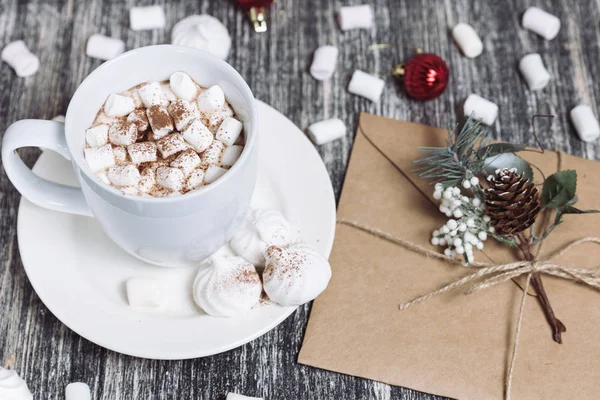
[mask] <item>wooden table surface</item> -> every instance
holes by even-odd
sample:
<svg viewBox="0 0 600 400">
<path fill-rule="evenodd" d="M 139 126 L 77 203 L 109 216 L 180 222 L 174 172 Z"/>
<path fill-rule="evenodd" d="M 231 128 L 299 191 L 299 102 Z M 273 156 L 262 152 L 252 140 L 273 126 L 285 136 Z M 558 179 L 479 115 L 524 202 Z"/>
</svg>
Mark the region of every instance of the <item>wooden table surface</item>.
<svg viewBox="0 0 600 400">
<path fill-rule="evenodd" d="M 499 118 L 491 129 L 494 138 L 535 144 L 529 120 L 534 113 L 555 113 L 555 123 L 540 122 L 539 136 L 546 147 L 594 159 L 600 154 L 600 145 L 580 142 L 567 116 L 570 109 L 582 101 L 597 111 L 596 96 L 600 96 L 599 73 L 599 3 L 591 0 L 519 0 L 497 1 L 469 0 L 371 0 L 375 13 L 375 28 L 342 33 L 336 25 L 335 12 L 342 5 L 359 4 L 361 0 L 279 0 L 272 8 L 269 32 L 257 35 L 233 0 L 152 1 L 0 0 L 0 46 L 22 38 L 42 63 L 38 73 L 27 79 L 18 78 L 5 62 L 0 64 L 0 133 L 12 122 L 26 118 L 49 119 L 64 112 L 78 84 L 102 62 L 84 56 L 86 38 L 97 32 L 125 40 L 127 49 L 169 42 L 171 26 L 186 15 L 207 13 L 220 19 L 229 29 L 234 43 L 228 60 L 248 82 L 257 97 L 281 111 L 302 129 L 314 121 L 332 117 L 339 117 L 349 126 L 346 138 L 318 147 L 339 196 L 359 114 L 363 111 L 447 128 L 462 118 L 462 103 L 469 93 L 476 93 L 499 104 Z M 0 184 L 0 366 L 10 362 L 28 382 L 37 399 L 62 399 L 68 382 L 83 381 L 90 385 L 94 399 L 223 399 L 228 391 L 264 396 L 268 400 L 333 399 L 432 399 L 437 397 L 299 365 L 295 363 L 310 310 L 306 304 L 276 328 L 255 341 L 226 353 L 201 359 L 169 362 L 137 359 L 108 351 L 78 336 L 57 320 L 37 297 L 24 272 L 17 245 L 16 224 L 20 196 L 1 171 Z M 451 81 L 444 95 L 425 104 L 407 98 L 400 83 L 390 76 L 390 68 L 413 55 L 415 46 L 441 55 L 451 68 Z M 557 39 L 548 42 L 520 27 L 520 15 L 530 5 L 537 5 L 559 16 L 563 25 Z M 351 74 L 357 67 L 384 77 L 387 84 L 379 105 L 347 93 L 346 87 Z M 553 78 L 544 90 L 530 93 L 516 68 L 520 58 L 529 52 L 539 52 Z M 167 20 L 166 30 L 134 32 L 129 29 L 128 10 L 132 5 L 164 4 Z M 316 82 L 307 72 L 315 48 L 326 43 L 340 47 L 338 70 L 330 82 Z M 473 61 L 462 56 L 452 40 L 448 29 L 459 22 L 469 22 L 482 37 L 485 52 Z M 40 151 L 33 149 L 22 152 L 28 164 L 32 166 Z M 368 52 L 368 46 L 378 43 L 392 44 L 391 48 Z"/>
</svg>

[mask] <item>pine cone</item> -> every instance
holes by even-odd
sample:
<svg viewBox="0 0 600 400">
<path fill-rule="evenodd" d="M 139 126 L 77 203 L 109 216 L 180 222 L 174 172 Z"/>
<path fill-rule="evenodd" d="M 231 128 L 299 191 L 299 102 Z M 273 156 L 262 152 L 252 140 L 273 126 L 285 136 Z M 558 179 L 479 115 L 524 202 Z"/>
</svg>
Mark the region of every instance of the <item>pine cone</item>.
<svg viewBox="0 0 600 400">
<path fill-rule="evenodd" d="M 497 234 L 502 235 L 508 235 L 520 233 L 533 225 L 541 207 L 540 195 L 538 190 L 535 185 L 516 171 L 516 169 L 505 169 L 497 170 L 495 175 L 488 178 L 489 187 L 485 192 L 486 214 L 491 218 L 490 225 L 494 227 Z"/>
</svg>

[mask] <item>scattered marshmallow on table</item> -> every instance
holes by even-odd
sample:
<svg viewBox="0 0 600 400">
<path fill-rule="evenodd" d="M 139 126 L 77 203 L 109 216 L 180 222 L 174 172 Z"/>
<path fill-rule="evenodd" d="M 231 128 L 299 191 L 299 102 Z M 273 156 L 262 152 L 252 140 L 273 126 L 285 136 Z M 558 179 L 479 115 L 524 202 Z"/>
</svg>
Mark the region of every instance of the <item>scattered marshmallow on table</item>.
<svg viewBox="0 0 600 400">
<path fill-rule="evenodd" d="M 597 119 L 594 114 L 594 113 L 590 106 L 586 104 L 580 104 L 571 110 L 570 113 L 571 120 L 581 140 L 586 142 L 590 142 L 594 141 L 600 137 L 600 126 Z"/>
<path fill-rule="evenodd" d="M 115 160 L 111 144 L 107 144 L 99 147 L 87 148 L 84 149 L 84 153 L 86 162 L 91 170 L 95 172 L 100 171 L 109 167 L 115 164 Z"/>
<path fill-rule="evenodd" d="M 156 81 L 152 81 L 139 87 L 138 89 L 138 93 L 145 107 L 148 108 L 155 105 L 164 106 L 168 105 L 169 103 L 164 94 L 161 88 L 160 83 Z"/>
<path fill-rule="evenodd" d="M 39 68 L 39 59 L 35 55 L 31 53 L 22 40 L 18 40 L 10 43 L 4 47 L 0 55 L 0 58 L 8 64 L 14 69 L 18 77 L 27 77 L 33 75 Z"/>
<path fill-rule="evenodd" d="M 102 146 L 108 143 L 108 136 L 109 126 L 105 124 L 101 124 L 94 127 L 90 128 L 86 130 L 86 140 L 87 144 L 91 147 L 95 147 Z"/>
<path fill-rule="evenodd" d="M 160 280 L 144 277 L 132 277 L 127 280 L 126 287 L 128 302 L 131 307 L 138 308 L 162 308 L 166 302 L 166 298 L 163 286 Z"/>
<path fill-rule="evenodd" d="M 231 46 L 231 39 L 227 28 L 217 18 L 204 14 L 202 15 L 194 15 L 187 17 L 175 24 L 171 32 L 171 43 L 175 45 L 187 46 L 203 50 L 225 60 L 228 56 Z"/>
<path fill-rule="evenodd" d="M 543 37 L 547 40 L 551 40 L 555 38 L 560 30 L 561 24 L 560 20 L 555 16 L 537 7 L 529 7 L 523 15 L 522 22 L 523 27 L 534 32 Z"/>
<path fill-rule="evenodd" d="M 340 138 L 346 135 L 346 127 L 342 120 L 335 118 L 337 119 L 331 119 L 325 120 L 311 124 L 308 128 L 309 134 L 312 140 L 315 144 L 320 145 Z"/>
<path fill-rule="evenodd" d="M 118 186 L 134 186 L 138 184 L 140 179 L 140 174 L 136 166 L 132 164 L 128 164 L 126 165 L 116 165 L 109 167 L 107 174 L 108 179 L 113 185 Z"/>
<path fill-rule="evenodd" d="M 33 400 L 33 396 L 25 380 L 21 378 L 15 370 L 0 367 L 0 398 L 3 400 Z"/>
<path fill-rule="evenodd" d="M 183 173 L 179 168 L 167 167 L 159 167 L 156 171 L 156 182 L 161 186 L 168 189 L 178 192 L 182 190 L 184 183 L 185 177 Z"/>
<path fill-rule="evenodd" d="M 174 94 L 181 99 L 188 101 L 190 101 L 195 97 L 198 90 L 195 83 L 187 73 L 179 71 L 171 74 L 169 81 L 170 87 Z"/>
<path fill-rule="evenodd" d="M 130 97 L 117 94 L 111 94 L 106 101 L 104 108 L 105 113 L 109 116 L 114 117 L 118 117 L 127 115 L 132 112 L 135 108 L 134 100 Z"/>
<path fill-rule="evenodd" d="M 224 106 L 225 102 L 225 96 L 223 91 L 218 85 L 214 85 L 203 91 L 198 97 L 197 101 L 200 112 L 211 112 L 216 110 Z"/>
<path fill-rule="evenodd" d="M 125 49 L 125 45 L 122 40 L 108 37 L 100 34 L 94 34 L 87 40 L 86 50 L 86 54 L 90 57 L 102 60 L 109 60 L 123 53 Z"/>
<path fill-rule="evenodd" d="M 337 62 L 338 50 L 335 46 L 326 45 L 320 47 L 314 52 L 313 61 L 310 68 L 310 73 L 316 80 L 322 81 L 330 79 L 335 71 Z"/>
<path fill-rule="evenodd" d="M 155 5 L 157 6 L 137 7 L 132 7 L 130 10 L 130 26 L 132 30 L 146 30 L 160 28 L 164 28 L 166 23 L 165 15 L 162 6 Z"/>
<path fill-rule="evenodd" d="M 460 48 L 464 55 L 469 58 L 474 58 L 478 56 L 482 53 L 483 49 L 483 44 L 480 38 L 474 29 L 469 25 L 465 23 L 459 23 L 453 28 L 452 33 L 454 39 L 457 44 Z"/>
<path fill-rule="evenodd" d="M 238 145 L 234 145 L 226 148 L 223 152 L 221 159 L 221 165 L 229 167 L 233 166 L 234 164 L 239 158 L 243 150 L 243 146 Z"/>
<path fill-rule="evenodd" d="M 374 18 L 372 7 L 367 4 L 362 5 L 341 7 L 338 13 L 338 21 L 341 29 L 344 31 L 355 29 L 367 29 L 372 27 Z"/>
<path fill-rule="evenodd" d="M 86 383 L 78 382 L 74 382 L 76 383 L 71 383 L 66 387 L 65 392 L 65 400 L 91 400 L 91 392 L 89 387 Z"/>
<path fill-rule="evenodd" d="M 242 395 L 234 393 L 228 393 L 226 400 L 264 400 L 263 398 L 253 397 Z"/>
<path fill-rule="evenodd" d="M 58 115 L 54 117 L 50 120 L 58 122 L 63 122 L 64 124 L 65 120 L 65 116 L 63 115 Z"/>
<path fill-rule="evenodd" d="M 196 119 L 190 123 L 186 129 L 181 132 L 181 135 L 186 142 L 195 150 L 200 153 L 205 151 L 210 146 L 213 141 L 213 134 L 200 120 Z"/>
<path fill-rule="evenodd" d="M 226 117 L 220 125 L 215 135 L 216 139 L 228 146 L 232 146 L 236 141 L 240 135 L 242 131 L 243 127 L 242 123 L 236 119 L 231 117 Z"/>
<path fill-rule="evenodd" d="M 498 114 L 498 106 L 494 103 L 475 94 L 470 94 L 466 100 L 464 104 L 464 113 L 466 117 L 471 117 L 471 116 L 475 119 L 480 119 L 483 124 L 488 125 L 492 125 L 496 119 Z"/>
<path fill-rule="evenodd" d="M 223 168 L 219 167 L 215 165 L 210 165 L 207 169 L 204 176 L 204 182 L 208 184 L 213 183 L 227 172 L 227 170 Z"/>
<path fill-rule="evenodd" d="M 360 70 L 355 70 L 349 83 L 348 90 L 350 93 L 364 97 L 374 102 L 378 102 L 381 96 L 385 83 L 383 80 L 375 76 Z"/>
<path fill-rule="evenodd" d="M 544 65 L 541 56 L 537 53 L 533 53 L 525 56 L 519 61 L 519 69 L 531 91 L 540 90 L 546 87 L 551 77 Z"/>
</svg>

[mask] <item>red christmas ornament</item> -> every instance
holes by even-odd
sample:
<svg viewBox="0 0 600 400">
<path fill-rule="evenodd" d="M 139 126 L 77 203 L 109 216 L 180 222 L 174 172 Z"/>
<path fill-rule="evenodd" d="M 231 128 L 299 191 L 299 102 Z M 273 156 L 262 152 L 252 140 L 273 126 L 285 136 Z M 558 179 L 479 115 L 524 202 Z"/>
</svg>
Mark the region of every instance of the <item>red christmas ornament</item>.
<svg viewBox="0 0 600 400">
<path fill-rule="evenodd" d="M 438 97 L 446 88 L 449 78 L 449 70 L 447 65 L 443 59 L 435 54 L 427 53 L 419 53 L 410 59 L 407 64 L 398 66 L 394 71 L 394 75 L 399 76 L 403 76 L 406 90 L 409 95 L 417 100 L 430 100 Z"/>
<path fill-rule="evenodd" d="M 273 3 L 273 0 L 237 0 L 238 4 L 243 8 L 248 11 L 249 16 L 254 26 L 255 32 L 263 32 L 267 31 L 267 24 L 266 19 L 268 7 Z"/>
</svg>

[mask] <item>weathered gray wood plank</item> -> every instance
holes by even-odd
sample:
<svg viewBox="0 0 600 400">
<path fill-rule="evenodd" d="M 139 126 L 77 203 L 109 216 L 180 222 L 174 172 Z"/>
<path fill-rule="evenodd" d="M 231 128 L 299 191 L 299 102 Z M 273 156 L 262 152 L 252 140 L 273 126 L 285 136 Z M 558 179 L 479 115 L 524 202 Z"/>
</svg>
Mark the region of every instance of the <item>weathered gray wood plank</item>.
<svg viewBox="0 0 600 400">
<path fill-rule="evenodd" d="M 500 117 L 491 129 L 496 138 L 534 144 L 529 117 L 538 112 L 558 115 L 553 124 L 541 123 L 539 133 L 545 146 L 597 159 L 600 145 L 578 142 L 568 118 L 568 110 L 582 100 L 597 110 L 596 97 L 600 96 L 599 61 L 599 2 L 590 0 L 513 0 L 501 2 L 470 0 L 373 0 L 377 27 L 370 31 L 341 32 L 336 25 L 334 11 L 344 4 L 360 4 L 361 0 L 280 0 L 273 6 L 269 33 L 261 35 L 253 33 L 245 15 L 230 1 L 152 1 L 0 0 L 0 46 L 21 38 L 40 59 L 42 67 L 32 78 L 18 79 L 5 63 L 0 64 L 0 133 L 11 123 L 22 118 L 50 118 L 65 111 L 70 98 L 79 83 L 102 62 L 84 56 L 85 40 L 96 32 L 124 39 L 128 48 L 169 42 L 169 30 L 138 32 L 128 30 L 128 10 L 132 5 L 164 4 L 169 28 L 183 16 L 206 12 L 222 20 L 229 27 L 234 46 L 229 61 L 244 76 L 258 98 L 280 110 L 301 128 L 317 120 L 337 116 L 346 122 L 350 130 L 345 138 L 318 148 L 330 173 L 335 192 L 339 196 L 359 114 L 363 111 L 440 126 L 450 126 L 461 119 L 462 101 L 473 91 L 500 104 Z M 426 399 L 435 397 L 395 387 L 298 365 L 296 359 L 310 309 L 305 305 L 273 331 L 247 345 L 224 354 L 197 360 L 163 362 L 137 359 L 113 353 L 86 341 L 61 324 L 43 305 L 28 282 L 20 260 L 16 238 L 17 207 L 20 198 L 2 170 L 0 177 L 0 365 L 14 355 L 15 364 L 39 399 L 62 399 L 65 385 L 75 380 L 89 383 L 96 399 L 223 399 L 226 392 L 232 390 L 273 399 Z M 403 93 L 402 84 L 388 74 L 395 64 L 409 59 L 416 47 L 441 55 L 451 67 L 451 83 L 442 98 L 426 103 L 413 102 Z M 559 15 L 564 26 L 556 39 L 549 43 L 519 27 L 520 16 L 527 6 L 536 4 Z M 520 57 L 530 52 L 540 52 L 554 80 L 542 92 L 529 93 L 515 68 Z M 388 84 L 379 105 L 348 94 L 345 87 L 355 67 L 370 71 L 386 79 Z M 340 47 L 338 71 L 330 82 L 319 83 L 306 74 L 314 48 L 323 44 L 333 44 Z M 485 53 L 474 61 L 462 57 L 450 37 L 448 29 L 458 22 L 470 22 L 481 35 L 485 45 Z M 396 45 L 389 49 L 367 53 L 369 44 L 384 43 Z M 35 148 L 22 153 L 30 166 L 39 153 Z"/>
</svg>

